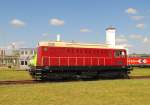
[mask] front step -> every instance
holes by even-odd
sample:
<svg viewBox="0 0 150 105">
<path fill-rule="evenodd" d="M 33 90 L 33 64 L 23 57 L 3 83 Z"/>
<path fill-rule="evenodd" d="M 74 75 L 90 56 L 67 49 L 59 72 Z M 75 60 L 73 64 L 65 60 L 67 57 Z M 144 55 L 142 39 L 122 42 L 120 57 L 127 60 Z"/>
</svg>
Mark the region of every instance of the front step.
<svg viewBox="0 0 150 105">
<path fill-rule="evenodd" d="M 34 78 L 37 80 L 41 80 L 42 76 L 42 72 L 41 69 L 39 69 L 35 70 L 34 74 L 35 72 Z"/>
</svg>

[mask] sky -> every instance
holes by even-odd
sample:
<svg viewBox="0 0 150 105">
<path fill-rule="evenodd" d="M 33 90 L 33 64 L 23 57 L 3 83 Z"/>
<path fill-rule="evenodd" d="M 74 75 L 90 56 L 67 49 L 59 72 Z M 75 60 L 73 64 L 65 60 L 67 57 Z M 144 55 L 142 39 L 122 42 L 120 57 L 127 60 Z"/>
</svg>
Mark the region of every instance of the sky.
<svg viewBox="0 0 150 105">
<path fill-rule="evenodd" d="M 17 48 L 21 47 L 25 47 L 29 48 L 32 47 L 36 47 L 39 41 L 47 41 L 56 40 L 56 35 L 60 34 L 62 40 L 68 42 L 72 41 L 86 43 L 105 43 L 105 29 L 110 26 L 114 26 L 117 30 L 116 37 L 116 44 L 122 46 L 127 47 L 130 53 L 146 53 L 150 54 L 150 5 L 150 0 L 0 0 L 0 47 L 11 48 L 13 45 Z"/>
</svg>

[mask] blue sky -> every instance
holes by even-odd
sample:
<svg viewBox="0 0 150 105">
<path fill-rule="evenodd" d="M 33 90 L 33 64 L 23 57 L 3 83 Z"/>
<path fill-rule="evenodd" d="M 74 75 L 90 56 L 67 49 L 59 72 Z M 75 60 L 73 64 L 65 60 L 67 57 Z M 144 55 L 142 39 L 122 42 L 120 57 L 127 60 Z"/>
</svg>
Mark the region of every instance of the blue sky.
<svg viewBox="0 0 150 105">
<path fill-rule="evenodd" d="M 116 44 L 121 45 L 128 47 L 130 53 L 150 53 L 150 26 L 149 28 L 150 22 L 150 0 L 0 0 L 0 47 L 9 47 L 13 44 L 17 47 L 35 47 L 39 41 L 47 41 L 56 39 L 56 34 L 61 34 L 61 40 L 66 41 L 71 41 L 73 40 L 77 42 L 94 43 L 105 43 L 105 30 L 108 26 L 112 25 L 117 28 Z"/>
</svg>

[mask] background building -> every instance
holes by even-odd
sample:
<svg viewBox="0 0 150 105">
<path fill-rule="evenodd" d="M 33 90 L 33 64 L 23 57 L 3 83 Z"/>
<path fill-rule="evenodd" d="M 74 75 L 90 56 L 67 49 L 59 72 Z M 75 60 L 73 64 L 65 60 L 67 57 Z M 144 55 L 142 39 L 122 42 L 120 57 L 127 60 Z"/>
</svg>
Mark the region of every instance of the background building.
<svg viewBox="0 0 150 105">
<path fill-rule="evenodd" d="M 10 68 L 23 69 L 21 70 L 26 69 L 30 68 L 29 67 L 28 65 L 30 60 L 34 55 L 35 53 L 35 49 L 33 48 L 28 48 L 12 49 L 8 49 L 0 48 L 0 67 L 6 67 Z"/>
<path fill-rule="evenodd" d="M 28 66 L 30 59 L 34 56 L 35 52 L 35 49 L 33 48 L 20 48 L 19 51 L 19 62 L 20 66 L 19 64 L 21 70 L 22 69 L 27 69 L 30 67 Z"/>
<path fill-rule="evenodd" d="M 1 47 L 0 52 L 0 67 L 6 67 L 13 68 L 11 67 L 18 68 L 19 66 L 19 53 L 18 55 L 16 50 L 12 50 L 4 49 L 5 48 L 2 49 Z"/>
</svg>

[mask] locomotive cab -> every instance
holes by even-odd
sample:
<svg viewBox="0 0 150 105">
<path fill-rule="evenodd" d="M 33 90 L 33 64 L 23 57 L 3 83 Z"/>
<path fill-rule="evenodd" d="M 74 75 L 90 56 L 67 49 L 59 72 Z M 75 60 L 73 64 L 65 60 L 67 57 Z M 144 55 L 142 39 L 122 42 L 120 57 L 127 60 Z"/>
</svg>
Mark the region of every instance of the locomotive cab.
<svg viewBox="0 0 150 105">
<path fill-rule="evenodd" d="M 124 66 L 127 65 L 127 57 L 126 50 L 114 50 L 114 65 L 117 66 L 122 66 L 120 65 Z"/>
</svg>

